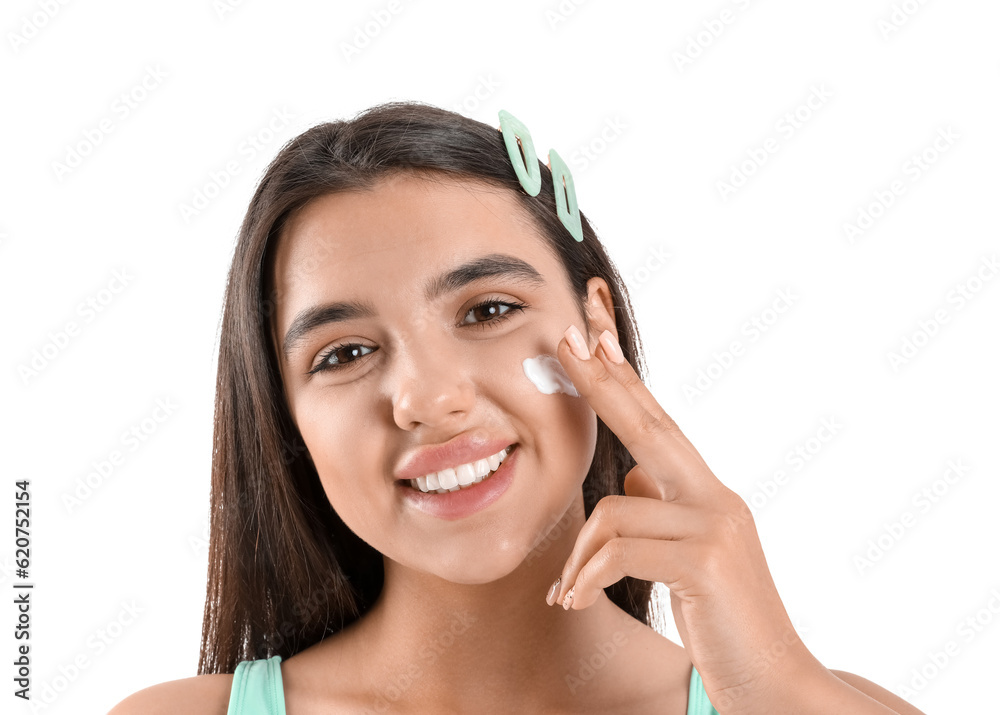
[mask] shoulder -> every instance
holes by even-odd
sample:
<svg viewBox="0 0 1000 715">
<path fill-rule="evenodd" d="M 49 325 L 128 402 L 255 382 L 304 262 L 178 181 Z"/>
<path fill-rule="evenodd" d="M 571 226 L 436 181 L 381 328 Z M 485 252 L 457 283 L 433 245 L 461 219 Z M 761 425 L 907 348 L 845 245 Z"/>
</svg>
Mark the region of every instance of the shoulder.
<svg viewBox="0 0 1000 715">
<path fill-rule="evenodd" d="M 886 689 L 861 676 L 848 672 L 836 670 L 829 670 L 841 680 L 880 703 L 890 708 L 900 715 L 926 715 L 907 701 Z"/>
<path fill-rule="evenodd" d="M 179 712 L 190 713 L 194 715 L 226 715 L 233 678 L 233 674 L 206 674 L 157 684 L 138 691 L 127 697 L 115 706 L 107 715 L 165 715 Z"/>
</svg>

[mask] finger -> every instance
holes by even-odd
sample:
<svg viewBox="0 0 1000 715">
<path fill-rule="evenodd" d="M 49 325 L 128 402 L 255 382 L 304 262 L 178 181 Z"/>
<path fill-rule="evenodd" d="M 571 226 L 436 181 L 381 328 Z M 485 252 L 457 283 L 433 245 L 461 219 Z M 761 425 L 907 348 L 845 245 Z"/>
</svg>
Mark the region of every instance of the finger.
<svg viewBox="0 0 1000 715">
<path fill-rule="evenodd" d="M 698 493 L 704 490 L 706 475 L 714 477 L 701 459 L 690 452 L 670 432 L 666 424 L 645 408 L 633 394 L 610 372 L 601 359 L 580 360 L 574 356 L 565 335 L 557 345 L 557 356 L 577 390 L 621 441 L 638 464 L 642 465 L 648 474 L 663 485 L 666 499 L 675 499 L 684 493 Z M 624 362 L 621 367 L 633 370 Z M 647 389 L 639 382 L 642 390 Z"/>
<path fill-rule="evenodd" d="M 698 507 L 646 497 L 609 495 L 599 501 L 578 535 L 574 547 L 561 572 L 558 590 L 553 596 L 550 603 L 560 603 L 577 582 L 582 569 L 610 542 L 620 538 L 632 538 L 677 541 L 688 539 L 703 533 L 707 522 L 702 511 Z"/>
<path fill-rule="evenodd" d="M 631 496 L 644 497 L 658 499 L 664 499 L 661 485 L 655 480 L 645 473 L 641 466 L 637 464 L 627 473 L 623 482 L 623 488 L 625 496 Z"/>
<path fill-rule="evenodd" d="M 698 546 L 692 542 L 650 539 L 627 537 L 619 537 L 608 542 L 584 565 L 570 592 L 571 596 L 563 600 L 563 608 L 584 609 L 595 603 L 603 589 L 616 583 L 626 576 L 666 584 L 675 583 L 695 556 L 694 551 Z"/>
<path fill-rule="evenodd" d="M 670 484 L 665 480 L 654 478 L 643 469 L 642 465 L 637 464 L 629 470 L 623 481 L 624 496 L 633 496 L 653 498 L 659 500 L 675 502 L 688 500 L 678 498 L 677 487 Z"/>
<path fill-rule="evenodd" d="M 614 362 L 600 340 L 593 354 L 599 357 L 610 374 L 618 380 L 629 393 L 651 414 L 667 426 L 669 433 L 677 439 L 707 468 L 707 464 L 698 451 L 675 422 L 663 408 L 649 389 L 635 371 L 631 364 L 626 361 L 619 363 Z M 615 337 L 608 331 L 611 338 L 617 344 Z"/>
</svg>

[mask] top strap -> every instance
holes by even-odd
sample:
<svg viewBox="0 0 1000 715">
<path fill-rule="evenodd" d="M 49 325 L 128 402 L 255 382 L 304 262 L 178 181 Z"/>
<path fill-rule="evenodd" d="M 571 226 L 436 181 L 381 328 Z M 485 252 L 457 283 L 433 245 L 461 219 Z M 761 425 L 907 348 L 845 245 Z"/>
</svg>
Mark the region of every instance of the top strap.
<svg viewBox="0 0 1000 715">
<path fill-rule="evenodd" d="M 692 667 L 690 682 L 687 715 L 720 715 L 710 701 L 704 688 L 702 679 L 696 668 Z"/>
<path fill-rule="evenodd" d="M 271 658 L 245 661 L 241 661 L 235 669 L 227 715 L 286 715 L 280 666 L 281 656 L 277 654 Z"/>
</svg>

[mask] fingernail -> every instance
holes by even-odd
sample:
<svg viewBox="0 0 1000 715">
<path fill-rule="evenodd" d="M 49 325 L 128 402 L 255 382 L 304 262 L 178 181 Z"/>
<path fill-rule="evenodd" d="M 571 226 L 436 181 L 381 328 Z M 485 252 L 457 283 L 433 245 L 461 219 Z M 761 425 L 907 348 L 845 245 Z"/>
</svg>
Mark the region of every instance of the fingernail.
<svg viewBox="0 0 1000 715">
<path fill-rule="evenodd" d="M 564 598 L 562 603 L 564 610 L 569 610 L 574 596 L 575 587 L 571 588 Z"/>
<path fill-rule="evenodd" d="M 590 354 L 589 349 L 580 331 L 575 325 L 571 324 L 565 332 L 565 336 L 570 345 L 572 351 L 575 356 L 581 360 L 586 360 L 590 359 Z"/>
<path fill-rule="evenodd" d="M 562 578 L 560 577 L 555 580 L 555 581 L 550 588 L 547 595 L 546 599 L 546 603 L 551 606 L 552 605 L 560 583 Z"/>
<path fill-rule="evenodd" d="M 604 330 L 600 335 L 599 339 L 610 359 L 616 364 L 620 364 L 624 362 L 624 357 L 617 340 L 613 334 L 608 330 Z"/>
</svg>

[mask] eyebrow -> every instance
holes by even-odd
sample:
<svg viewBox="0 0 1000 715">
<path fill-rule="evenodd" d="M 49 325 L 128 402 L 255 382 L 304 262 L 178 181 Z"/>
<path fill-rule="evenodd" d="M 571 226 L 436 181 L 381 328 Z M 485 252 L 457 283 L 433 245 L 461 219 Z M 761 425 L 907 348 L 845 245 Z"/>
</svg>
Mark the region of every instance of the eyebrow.
<svg viewBox="0 0 1000 715">
<path fill-rule="evenodd" d="M 490 254 L 467 262 L 428 281 L 424 289 L 425 299 L 430 303 L 443 295 L 457 291 L 469 284 L 486 278 L 501 277 L 514 283 L 533 288 L 539 288 L 546 285 L 542 275 L 530 264 L 514 256 L 503 254 Z M 311 332 L 326 324 L 373 317 L 378 313 L 370 302 L 347 301 L 330 303 L 309 307 L 299 312 L 286 333 L 282 350 L 286 360 L 304 338 Z"/>
</svg>

